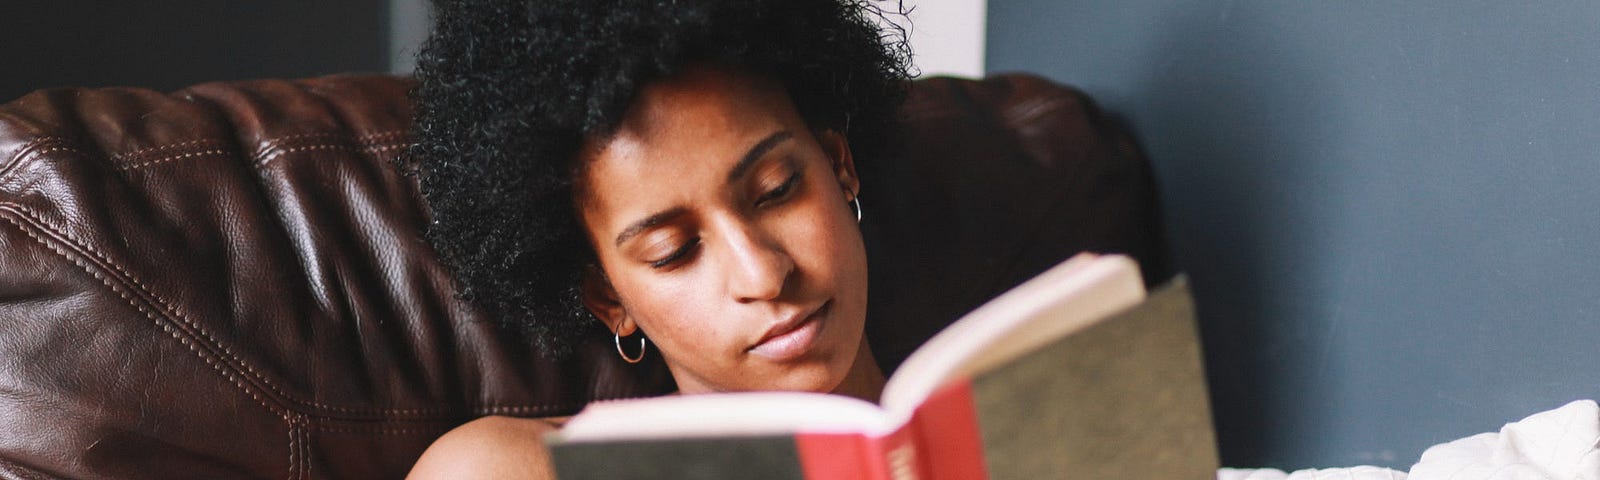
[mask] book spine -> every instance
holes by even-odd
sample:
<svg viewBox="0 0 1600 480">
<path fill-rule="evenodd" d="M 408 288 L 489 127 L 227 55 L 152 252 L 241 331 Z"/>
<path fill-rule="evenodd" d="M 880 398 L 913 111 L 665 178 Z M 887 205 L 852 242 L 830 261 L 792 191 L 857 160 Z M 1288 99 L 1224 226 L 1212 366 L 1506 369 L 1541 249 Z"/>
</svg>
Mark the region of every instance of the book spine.
<svg viewBox="0 0 1600 480">
<path fill-rule="evenodd" d="M 851 433 L 803 433 L 796 435 L 796 448 L 805 479 L 886 480 L 924 480 L 929 478 L 919 459 L 919 450 L 909 428 L 903 428 L 885 436 L 872 437 Z"/>
<path fill-rule="evenodd" d="M 927 398 L 914 412 L 908 428 L 913 443 L 919 446 L 920 470 L 928 473 L 920 478 L 928 480 L 979 480 L 988 478 L 983 443 L 970 381 L 960 380 L 940 388 Z"/>
<path fill-rule="evenodd" d="M 798 479 L 818 477 L 806 475 L 797 453 L 797 435 L 789 434 L 708 438 L 684 438 L 591 442 L 558 442 L 551 445 L 551 455 L 558 478 L 565 480 L 607 480 L 637 478 L 667 479 L 748 478 Z"/>
</svg>

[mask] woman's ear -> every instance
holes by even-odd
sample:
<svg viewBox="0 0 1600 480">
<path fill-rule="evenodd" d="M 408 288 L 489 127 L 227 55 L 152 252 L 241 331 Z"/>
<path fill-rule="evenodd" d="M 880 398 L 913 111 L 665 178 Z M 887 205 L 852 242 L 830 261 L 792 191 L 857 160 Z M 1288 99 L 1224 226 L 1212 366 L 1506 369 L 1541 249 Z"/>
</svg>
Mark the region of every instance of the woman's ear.
<svg viewBox="0 0 1600 480">
<path fill-rule="evenodd" d="M 860 183 L 853 160 L 852 154 L 847 139 L 837 131 L 830 129 L 821 131 L 816 137 L 821 147 L 831 160 L 832 169 L 841 188 L 845 194 L 845 201 L 854 200 L 859 191 Z"/>
<path fill-rule="evenodd" d="M 606 325 L 608 330 L 619 336 L 630 336 L 638 327 L 628 315 L 626 309 L 620 301 L 620 297 L 599 266 L 590 266 L 585 268 L 582 275 L 581 292 L 582 301 L 587 309 Z"/>
</svg>

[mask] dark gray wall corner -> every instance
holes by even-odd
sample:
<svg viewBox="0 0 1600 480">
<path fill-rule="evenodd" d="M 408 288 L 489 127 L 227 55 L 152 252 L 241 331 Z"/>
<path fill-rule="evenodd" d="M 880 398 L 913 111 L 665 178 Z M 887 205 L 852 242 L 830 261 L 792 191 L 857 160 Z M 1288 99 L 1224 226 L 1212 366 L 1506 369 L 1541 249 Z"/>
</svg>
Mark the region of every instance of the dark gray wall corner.
<svg viewBox="0 0 1600 480">
<path fill-rule="evenodd" d="M 389 70 L 388 0 L 368 0 L 329 2 L 236 2 L 197 0 L 150 2 L 95 2 L 73 0 L 56 2 L 8 2 L 0 21 L 0 63 L 10 67 L 0 78 L 0 103 L 37 89 L 61 86 L 137 86 L 166 91 L 205 81 L 264 78 L 295 78 L 345 72 L 381 72 Z"/>
<path fill-rule="evenodd" d="M 1030 70 L 1082 88 L 1136 129 L 1155 166 L 1176 262 L 1191 275 L 1201 314 L 1225 465 L 1300 468 L 1373 464 L 1405 469 L 1430 445 L 1481 432 L 1575 399 L 1600 397 L 1600 294 L 1600 254 L 1600 98 L 1600 3 L 1569 1 L 1499 2 L 1489 1 L 1343 2 L 995 0 L 989 3 L 987 71 Z"/>
</svg>

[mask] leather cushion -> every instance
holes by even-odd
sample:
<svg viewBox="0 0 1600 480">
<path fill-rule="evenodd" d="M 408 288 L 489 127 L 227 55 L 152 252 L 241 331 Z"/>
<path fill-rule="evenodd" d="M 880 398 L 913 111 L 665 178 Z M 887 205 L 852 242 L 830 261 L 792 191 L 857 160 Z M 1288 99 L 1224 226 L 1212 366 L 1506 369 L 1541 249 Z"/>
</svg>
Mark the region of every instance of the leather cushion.
<svg viewBox="0 0 1600 480">
<path fill-rule="evenodd" d="M 673 388 L 662 364 L 623 365 L 606 338 L 598 338 L 567 359 L 546 358 L 452 297 L 448 274 L 418 234 L 428 219 L 413 182 L 391 164 L 407 143 L 409 80 L 383 76 L 336 76 L 313 79 L 212 83 L 168 94 L 135 89 L 59 89 L 37 92 L 0 108 L 0 375 L 0 477 L 143 478 L 198 477 L 381 478 L 401 476 L 433 438 L 468 419 L 489 414 L 540 416 L 571 414 L 592 399 L 660 394 Z M 1034 77 L 1002 76 L 980 81 L 934 79 L 917 82 L 906 108 L 908 124 L 901 156 L 860 165 L 871 275 L 868 336 L 888 367 L 956 316 L 1062 258 L 1084 249 L 1133 252 L 1157 276 L 1166 274 L 1147 167 L 1128 138 L 1079 94 Z"/>
</svg>

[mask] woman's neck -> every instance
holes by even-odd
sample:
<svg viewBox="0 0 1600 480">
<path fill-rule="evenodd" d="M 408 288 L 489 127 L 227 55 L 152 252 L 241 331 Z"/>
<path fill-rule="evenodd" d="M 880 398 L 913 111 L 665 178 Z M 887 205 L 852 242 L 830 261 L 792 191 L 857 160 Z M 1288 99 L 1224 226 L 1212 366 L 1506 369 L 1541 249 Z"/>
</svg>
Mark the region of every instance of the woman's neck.
<svg viewBox="0 0 1600 480">
<path fill-rule="evenodd" d="M 850 371 L 832 393 L 849 396 L 876 403 L 878 402 L 885 384 L 885 378 L 865 338 L 862 339 Z"/>
</svg>

